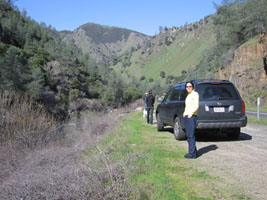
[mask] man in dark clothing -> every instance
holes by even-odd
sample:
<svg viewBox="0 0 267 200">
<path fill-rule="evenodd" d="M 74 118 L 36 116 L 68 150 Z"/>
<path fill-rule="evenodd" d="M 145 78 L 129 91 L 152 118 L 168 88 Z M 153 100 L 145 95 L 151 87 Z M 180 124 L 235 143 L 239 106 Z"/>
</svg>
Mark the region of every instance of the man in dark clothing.
<svg viewBox="0 0 267 200">
<path fill-rule="evenodd" d="M 153 124 L 153 114 L 154 106 L 155 98 L 152 94 L 152 90 L 150 90 L 146 99 L 147 111 L 147 123 L 152 124 Z"/>
</svg>

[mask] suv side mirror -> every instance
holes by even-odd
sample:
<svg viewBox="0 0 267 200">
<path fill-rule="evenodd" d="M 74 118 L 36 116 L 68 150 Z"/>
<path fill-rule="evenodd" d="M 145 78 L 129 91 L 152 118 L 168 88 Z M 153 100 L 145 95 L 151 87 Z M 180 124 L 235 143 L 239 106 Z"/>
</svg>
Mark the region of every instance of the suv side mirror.
<svg viewBox="0 0 267 200">
<path fill-rule="evenodd" d="M 162 102 L 163 100 L 160 96 L 157 100 L 158 102 Z"/>
</svg>

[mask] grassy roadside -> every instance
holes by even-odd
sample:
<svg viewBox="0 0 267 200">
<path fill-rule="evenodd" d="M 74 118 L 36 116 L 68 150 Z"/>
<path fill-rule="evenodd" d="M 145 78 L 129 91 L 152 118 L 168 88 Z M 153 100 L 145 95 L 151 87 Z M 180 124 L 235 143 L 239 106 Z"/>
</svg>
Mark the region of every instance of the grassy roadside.
<svg viewBox="0 0 267 200">
<path fill-rule="evenodd" d="M 260 124 L 263 125 L 267 126 L 267 119 L 265 118 L 260 118 L 260 120 L 257 119 L 257 117 L 250 116 L 246 116 L 248 117 L 248 123 Z M 257 107 L 249 105 L 250 104 L 246 104 L 246 110 L 255 111 L 257 111 Z M 260 112 L 267 112 L 267 106 L 261 106 L 260 108 Z"/>
<path fill-rule="evenodd" d="M 249 105 L 250 104 L 246 104 L 246 110 L 257 111 L 257 107 Z M 267 112 L 267 106 L 261 106 L 260 108 L 260 112 Z"/>
<path fill-rule="evenodd" d="M 128 119 L 124 120 L 120 126 L 113 132 L 105 137 L 100 144 L 102 149 L 108 148 L 112 150 L 118 160 L 120 156 L 125 157 L 131 154 L 136 155 L 136 159 L 129 168 L 128 174 L 129 184 L 132 189 L 129 195 L 129 199 L 188 199 L 192 200 L 211 199 L 247 199 L 240 190 L 229 190 L 225 187 L 221 187 L 223 179 L 219 177 L 213 177 L 206 171 L 198 170 L 197 166 L 201 165 L 200 160 L 187 160 L 182 157 L 186 152 L 186 148 L 179 146 L 179 142 L 174 139 L 172 134 L 168 132 L 157 132 L 155 126 L 147 125 L 143 119 L 141 113 L 128 114 Z"/>
<path fill-rule="evenodd" d="M 260 118 L 260 120 L 257 119 L 257 117 L 250 116 L 246 116 L 248 117 L 248 123 L 259 124 L 267 126 L 267 118 Z"/>
</svg>

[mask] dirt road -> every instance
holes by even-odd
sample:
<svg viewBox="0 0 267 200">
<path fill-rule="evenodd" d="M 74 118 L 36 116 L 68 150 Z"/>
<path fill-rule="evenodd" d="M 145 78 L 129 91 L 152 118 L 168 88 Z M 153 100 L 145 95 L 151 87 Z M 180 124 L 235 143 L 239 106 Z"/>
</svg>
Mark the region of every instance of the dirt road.
<svg viewBox="0 0 267 200">
<path fill-rule="evenodd" d="M 200 156 L 198 159 L 203 164 L 202 168 L 214 176 L 218 176 L 225 180 L 225 187 L 232 188 L 233 190 L 240 189 L 244 190 L 246 195 L 247 195 L 253 199 L 267 199 L 267 127 L 253 124 L 248 124 L 247 127 L 241 129 L 241 135 L 237 141 L 231 141 L 224 135 L 211 135 L 213 134 L 197 136 L 197 146 Z M 179 142 L 187 148 L 187 141 L 177 141 Z"/>
</svg>

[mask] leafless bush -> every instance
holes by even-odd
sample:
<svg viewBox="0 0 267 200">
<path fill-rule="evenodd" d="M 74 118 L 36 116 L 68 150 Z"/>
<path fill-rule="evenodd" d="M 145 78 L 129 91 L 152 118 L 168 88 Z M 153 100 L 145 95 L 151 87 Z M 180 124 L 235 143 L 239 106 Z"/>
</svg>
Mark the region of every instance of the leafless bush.
<svg viewBox="0 0 267 200">
<path fill-rule="evenodd" d="M 105 199 L 128 199 L 130 194 L 134 191 L 129 184 L 128 175 L 133 165 L 133 160 L 135 159 L 135 155 L 130 154 L 122 159 L 115 159 L 114 152 L 110 153 L 108 148 L 106 151 L 102 150 L 97 146 L 99 153 L 95 155 L 92 159 L 87 165 L 91 173 L 90 180 L 94 183 L 90 185 L 90 186 L 86 194 L 87 198 L 90 199 L 100 200 Z M 95 163 L 97 163 L 97 168 L 95 164 Z"/>
<path fill-rule="evenodd" d="M 46 112 L 44 107 L 37 103 L 31 98 L 25 95 L 9 94 L 11 93 L 3 92 L 0 95 L 0 124 L 1 122 L 0 131 L 0 142 L 4 142 L 9 141 L 13 143 L 17 143 L 19 146 L 28 148 L 32 149 L 41 144 L 48 141 L 50 137 L 53 137 L 53 131 L 56 131 L 56 122 L 53 118 L 48 116 Z"/>
<path fill-rule="evenodd" d="M 144 107 L 144 103 L 143 99 L 139 99 L 129 105 L 129 108 L 133 110 L 137 108 L 138 107 Z"/>
<path fill-rule="evenodd" d="M 229 64 L 233 61 L 234 57 L 234 53 L 236 49 L 237 48 L 232 48 L 230 49 L 225 53 L 221 56 L 220 60 L 221 64 L 221 68 L 223 69 Z"/>
<path fill-rule="evenodd" d="M 56 128 L 57 122 L 52 118 L 47 115 L 44 108 L 29 97 L 25 95 L 21 94 L 13 94 L 5 92 L 1 92 L 0 95 L 0 165 L 0 181 L 11 173 L 17 168 L 18 168 L 24 159 L 28 152 L 46 143 L 51 140 L 51 138 L 58 136 L 59 129 Z"/>
<path fill-rule="evenodd" d="M 131 188 L 128 184 L 127 172 L 129 171 L 134 156 L 130 155 L 123 159 L 115 160 L 113 154 L 105 154 L 98 152 L 91 159 L 82 162 L 78 160 L 75 153 L 61 149 L 51 148 L 51 149 L 33 153 L 28 163 L 19 171 L 15 173 L 6 181 L 0 185 L 0 198 L 4 200 L 21 199 L 92 199 L 96 200 L 109 199 L 128 199 L 131 189 Z"/>
<path fill-rule="evenodd" d="M 35 148 L 34 151 L 27 152 L 27 157 L 21 161 L 15 158 L 15 162 L 19 162 L 19 168 L 0 182 L 0 199 L 58 199 L 114 199 L 128 199 L 132 189 L 128 183 L 128 172 L 131 171 L 132 163 L 137 156 L 129 154 L 127 157 L 118 155 L 113 146 L 109 145 L 103 148 L 99 145 L 99 141 L 105 134 L 111 132 L 120 122 L 118 113 L 113 112 L 108 114 L 102 115 L 98 113 L 83 113 L 77 118 L 73 118 L 69 123 L 64 125 L 64 137 L 60 140 L 50 142 L 43 148 Z M 95 154 L 87 156 L 88 149 Z"/>
</svg>

